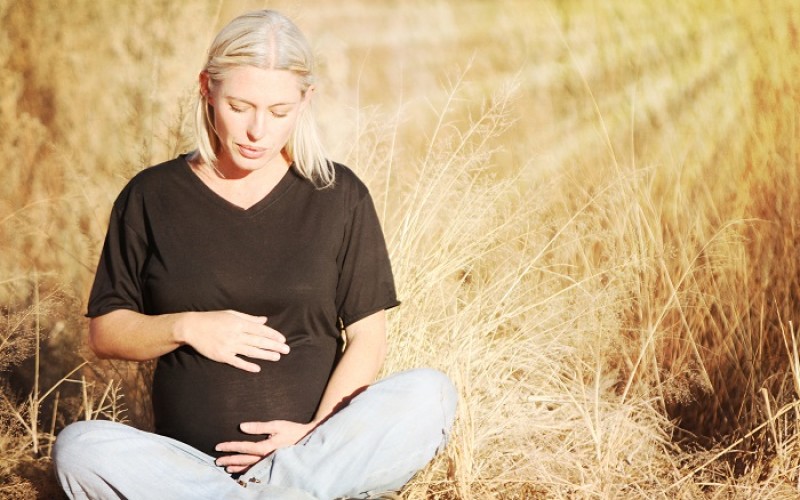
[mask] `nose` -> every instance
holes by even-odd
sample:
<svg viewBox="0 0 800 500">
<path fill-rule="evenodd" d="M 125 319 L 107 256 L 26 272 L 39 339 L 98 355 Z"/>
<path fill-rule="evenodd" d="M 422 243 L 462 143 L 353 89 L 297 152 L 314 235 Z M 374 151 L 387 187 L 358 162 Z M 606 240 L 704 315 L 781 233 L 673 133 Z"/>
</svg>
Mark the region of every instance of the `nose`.
<svg viewBox="0 0 800 500">
<path fill-rule="evenodd" d="M 252 119 L 248 125 L 247 131 L 248 139 L 253 142 L 256 142 L 265 136 L 267 128 L 267 118 L 265 113 L 254 113 Z"/>
</svg>

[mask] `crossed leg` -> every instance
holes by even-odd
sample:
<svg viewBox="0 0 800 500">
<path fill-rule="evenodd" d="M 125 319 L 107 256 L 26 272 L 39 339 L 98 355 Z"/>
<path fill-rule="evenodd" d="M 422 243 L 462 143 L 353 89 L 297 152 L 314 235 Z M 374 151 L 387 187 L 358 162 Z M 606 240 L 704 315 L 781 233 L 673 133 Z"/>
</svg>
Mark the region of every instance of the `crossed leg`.
<svg viewBox="0 0 800 500">
<path fill-rule="evenodd" d="M 278 450 L 255 465 L 237 481 L 214 463 L 214 458 L 174 439 L 138 430 L 125 425 L 106 421 L 84 421 L 71 424 L 59 434 L 54 451 L 56 471 L 63 488 L 70 498 L 272 498 L 286 500 L 328 500 L 340 497 L 364 498 L 378 491 L 397 491 L 443 447 L 454 417 L 457 398 L 455 388 L 445 375 L 435 370 L 418 369 L 392 375 L 373 384 L 296 445 Z"/>
</svg>

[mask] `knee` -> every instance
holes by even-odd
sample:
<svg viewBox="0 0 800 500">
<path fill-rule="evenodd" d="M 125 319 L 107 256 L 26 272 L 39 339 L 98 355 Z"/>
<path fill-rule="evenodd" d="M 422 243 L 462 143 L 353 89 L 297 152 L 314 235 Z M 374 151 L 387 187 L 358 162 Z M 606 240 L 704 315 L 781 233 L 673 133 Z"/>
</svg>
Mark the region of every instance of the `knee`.
<svg viewBox="0 0 800 500">
<path fill-rule="evenodd" d="M 90 462 L 93 458 L 104 457 L 104 452 L 100 449 L 105 440 L 103 436 L 107 436 L 107 424 L 118 425 L 111 422 L 101 421 L 78 421 L 67 426 L 57 436 L 53 449 L 53 459 L 55 467 L 60 473 L 69 472 Z"/>
<path fill-rule="evenodd" d="M 449 406 L 455 406 L 457 399 L 457 391 L 454 385 L 448 376 L 441 371 L 429 368 L 420 368 L 405 372 L 410 384 L 413 386 L 413 392 L 422 397 L 428 397 L 434 400 L 441 400 Z"/>
<path fill-rule="evenodd" d="M 449 377 L 441 371 L 428 368 L 419 368 L 396 374 L 396 383 L 404 389 L 411 405 L 425 410 L 431 414 L 436 414 L 438 409 L 441 408 L 441 414 L 447 427 L 451 425 L 454 418 L 458 399 L 458 392 Z"/>
<path fill-rule="evenodd" d="M 68 425 L 58 435 L 53 448 L 53 459 L 57 464 L 61 462 L 67 463 L 71 461 L 69 457 L 74 455 L 86 446 L 81 442 L 86 441 L 86 435 L 91 433 L 92 427 L 90 421 L 79 421 Z"/>
</svg>

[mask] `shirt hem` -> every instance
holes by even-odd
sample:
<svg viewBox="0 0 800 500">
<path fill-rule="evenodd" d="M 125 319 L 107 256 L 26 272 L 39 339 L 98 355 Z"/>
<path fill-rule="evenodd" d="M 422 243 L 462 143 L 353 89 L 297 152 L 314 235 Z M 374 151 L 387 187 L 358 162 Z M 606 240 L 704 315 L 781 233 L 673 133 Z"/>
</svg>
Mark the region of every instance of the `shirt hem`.
<svg viewBox="0 0 800 500">
<path fill-rule="evenodd" d="M 342 318 L 343 327 L 346 328 L 360 320 L 382 310 L 388 310 L 401 305 L 401 302 L 395 298 L 388 300 L 382 304 L 375 307 L 356 314 L 346 319 Z"/>
</svg>

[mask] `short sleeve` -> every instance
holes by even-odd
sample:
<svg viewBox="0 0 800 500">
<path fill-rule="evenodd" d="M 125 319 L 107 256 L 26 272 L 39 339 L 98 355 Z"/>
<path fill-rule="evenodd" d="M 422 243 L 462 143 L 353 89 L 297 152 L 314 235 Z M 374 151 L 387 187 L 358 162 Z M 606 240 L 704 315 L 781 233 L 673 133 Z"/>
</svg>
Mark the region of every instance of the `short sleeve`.
<svg viewBox="0 0 800 500">
<path fill-rule="evenodd" d="M 350 213 L 345 228 L 344 240 L 338 257 L 339 277 L 336 294 L 337 312 L 344 328 L 378 311 L 391 308 L 401 304 L 397 299 L 391 266 L 384 237 L 371 196 L 366 191 Z"/>
<path fill-rule="evenodd" d="M 133 226 L 129 218 L 140 211 L 131 206 L 133 202 L 125 189 L 115 203 L 111 215 L 108 229 L 88 304 L 87 317 L 97 317 L 118 309 L 125 309 L 143 312 L 144 307 L 143 302 L 141 276 L 147 256 L 147 247 L 146 240 Z"/>
</svg>

